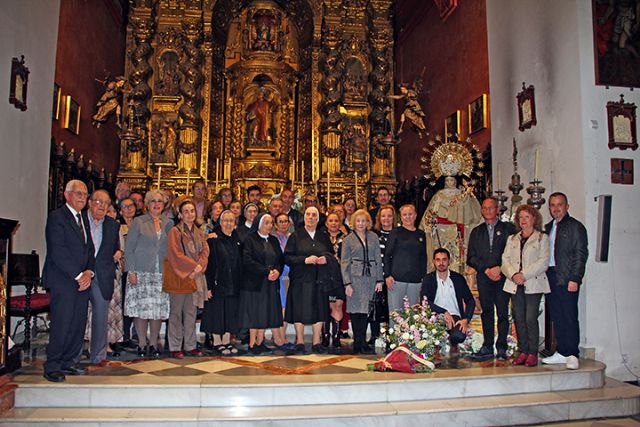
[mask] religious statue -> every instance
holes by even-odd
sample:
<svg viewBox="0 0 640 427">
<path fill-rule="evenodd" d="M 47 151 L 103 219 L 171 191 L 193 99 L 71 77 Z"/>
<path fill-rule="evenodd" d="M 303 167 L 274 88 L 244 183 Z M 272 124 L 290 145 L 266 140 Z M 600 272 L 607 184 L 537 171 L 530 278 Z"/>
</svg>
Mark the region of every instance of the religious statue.
<svg viewBox="0 0 640 427">
<path fill-rule="evenodd" d="M 179 95 L 180 87 L 179 58 L 176 52 L 170 50 L 163 53 L 158 60 L 158 74 L 156 82 L 155 82 L 157 94 L 161 96 L 175 96 Z"/>
<path fill-rule="evenodd" d="M 152 154 L 152 162 L 155 163 L 166 164 L 164 163 L 175 165 L 177 158 L 177 146 L 179 141 L 176 121 L 166 117 L 163 119 L 152 122 L 152 140 L 156 144 Z"/>
<path fill-rule="evenodd" d="M 435 249 L 442 247 L 448 250 L 451 256 L 451 268 L 459 273 L 464 274 L 467 244 L 471 230 L 482 220 L 480 205 L 473 192 L 473 187 L 458 186 L 457 176 L 469 176 L 473 168 L 473 162 L 471 154 L 458 143 L 447 143 L 438 148 L 431 159 L 432 170 L 437 178 L 442 178 L 444 185 L 431 199 L 421 221 L 420 226 L 427 233 L 427 253 L 432 254 Z"/>
<path fill-rule="evenodd" d="M 273 95 L 264 87 L 260 87 L 257 92 L 257 99 L 248 106 L 246 111 L 247 137 L 248 146 L 253 147 L 266 147 L 272 145 L 275 141 L 275 134 L 274 117 L 277 105 L 273 99 Z"/>
<path fill-rule="evenodd" d="M 264 14 L 255 15 L 252 31 L 251 44 L 251 49 L 259 51 L 276 51 L 276 45 L 275 20 L 275 16 Z"/>
<path fill-rule="evenodd" d="M 119 76 L 109 82 L 107 78 L 101 83 L 106 84 L 106 90 L 96 105 L 97 112 L 92 118 L 92 124 L 98 128 L 108 120 L 111 114 L 115 112 L 116 116 L 116 125 L 121 129 L 121 95 L 126 81 L 123 76 Z"/>
<path fill-rule="evenodd" d="M 425 115 L 418 101 L 418 94 L 422 88 L 422 79 L 416 79 L 411 87 L 406 83 L 402 83 L 400 86 L 400 95 L 390 95 L 389 99 L 403 99 L 405 102 L 403 111 L 400 117 L 400 124 L 396 135 L 402 134 L 405 120 L 409 121 L 414 131 L 418 133 L 419 138 L 422 138 L 422 135 L 427 133 L 424 121 Z"/>
<path fill-rule="evenodd" d="M 361 170 L 365 168 L 366 164 L 368 147 L 364 128 L 362 123 L 359 121 L 352 123 L 350 119 L 349 122 L 342 130 L 343 159 L 343 163 L 346 169 L 355 170 Z"/>
</svg>

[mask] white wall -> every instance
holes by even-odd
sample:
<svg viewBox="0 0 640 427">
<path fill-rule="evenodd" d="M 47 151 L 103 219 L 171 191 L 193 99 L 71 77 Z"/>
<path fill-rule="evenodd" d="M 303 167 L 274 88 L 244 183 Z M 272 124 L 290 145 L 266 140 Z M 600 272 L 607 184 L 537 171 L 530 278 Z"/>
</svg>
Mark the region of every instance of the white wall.
<svg viewBox="0 0 640 427">
<path fill-rule="evenodd" d="M 519 147 L 520 173 L 526 182 L 532 178 L 535 149 L 540 149 L 540 174 L 547 196 L 554 191 L 564 191 L 569 197 L 571 214 L 586 225 L 590 241 L 590 254 L 580 300 L 581 346 L 596 348 L 596 358 L 608 364 L 607 374 L 619 379 L 634 380 L 640 373 L 640 336 L 637 331 L 640 320 L 640 311 L 636 306 L 640 298 L 640 263 L 636 262 L 640 224 L 634 217 L 640 207 L 637 186 L 626 186 L 610 184 L 610 157 L 633 158 L 638 166 L 640 157 L 638 152 L 611 150 L 607 148 L 606 102 L 619 99 L 619 93 L 625 93 L 625 99 L 640 106 L 640 93 L 618 88 L 608 90 L 595 84 L 591 2 L 586 0 L 487 0 L 490 89 L 492 111 L 493 169 L 502 164 L 503 188 L 511 173 L 511 140 L 515 136 Z M 597 207 L 593 197 L 602 194 L 613 194 L 613 212 L 609 263 L 595 263 L 595 241 L 597 233 Z M 538 125 L 524 132 L 519 132 L 515 94 L 520 91 L 522 81 L 535 86 L 536 105 Z M 622 354 L 626 354 L 633 374 L 622 365 Z M 591 120 L 598 121 L 598 129 L 591 129 Z M 542 209 L 546 221 L 549 217 L 546 204 Z"/>
<path fill-rule="evenodd" d="M 21 225 L 14 237 L 14 252 L 29 252 L 34 248 L 41 256 L 41 263 L 45 252 L 44 230 L 47 211 L 48 177 L 53 89 L 60 0 L 3 0 L 0 16 L 0 206 L 0 217 L 19 220 Z M 23 112 L 8 103 L 11 58 L 24 55 L 26 65 L 30 70 L 27 97 L 27 110 Z"/>
</svg>

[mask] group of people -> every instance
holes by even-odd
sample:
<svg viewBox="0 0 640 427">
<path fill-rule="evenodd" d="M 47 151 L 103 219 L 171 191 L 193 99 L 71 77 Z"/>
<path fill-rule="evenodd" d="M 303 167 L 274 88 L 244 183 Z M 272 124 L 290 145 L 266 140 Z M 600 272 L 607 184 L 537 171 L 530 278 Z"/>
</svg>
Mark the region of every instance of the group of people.
<svg viewBox="0 0 640 427">
<path fill-rule="evenodd" d="M 44 285 L 51 290 L 51 331 L 43 377 L 50 381 L 65 381 L 65 375 L 81 375 L 87 372 L 79 364 L 85 339 L 90 343 L 89 357 L 92 364 L 118 355 L 119 343 L 130 343 L 134 333 L 138 336 L 135 351 L 139 357 L 161 357 L 159 340 L 162 323 L 167 321 L 166 344 L 172 358 L 201 357 L 205 346 L 215 355 L 266 354 L 275 350 L 265 344 L 265 331 L 270 328 L 275 349 L 286 354 L 341 352 L 345 318 L 351 321 L 354 353 L 374 353 L 371 344 L 380 333 L 380 324 L 368 318 L 370 303 L 376 293 L 387 293 L 389 311 L 402 308 L 405 295 L 414 304 L 426 296 L 434 311 L 445 314 L 453 343 L 463 341 L 476 305 L 463 276 L 448 270 L 449 254 L 444 248 L 433 253 L 435 271 L 427 275 L 426 233 L 416 228 L 417 211 L 413 205 L 403 205 L 396 214 L 388 189 L 379 188 L 374 210 L 359 209 L 352 197 L 321 212 L 315 194 L 305 193 L 301 212 L 292 208 L 294 193 L 286 188 L 263 207 L 260 186 L 248 187 L 244 206 L 228 187 L 220 190 L 213 201 L 208 201 L 205 181 L 194 182 L 191 195 L 175 199 L 170 191 L 148 190 L 141 208 L 124 182 L 118 185 L 114 202 L 104 189 L 89 194 L 83 181 L 73 180 L 65 188 L 66 205 L 50 213 L 46 226 L 47 256 L 43 273 Z M 555 221 L 548 226 L 552 240 L 542 232 L 540 212 L 523 205 L 517 213 L 519 232 L 497 220 L 497 205 L 492 197 L 482 202 L 483 223 L 472 231 L 467 263 L 477 270 L 486 345 L 474 358 L 493 357 L 493 306 L 498 308 L 498 356 L 504 355 L 509 319 L 505 317 L 511 292 L 521 354 L 513 363 L 531 365 L 537 353 L 537 307 L 541 294 L 551 291 L 552 315 L 561 325 L 555 329 L 559 348 L 554 360 L 569 363 L 577 353 L 577 290 L 585 267 L 564 265 L 586 257 L 586 232 L 582 249 L 563 239 L 584 232 L 567 213 L 566 195 L 552 194 L 550 204 Z M 196 332 L 197 315 L 207 346 L 199 345 Z M 287 342 L 287 324 L 294 324 L 295 342 Z M 305 325 L 312 326 L 311 347 L 305 345 Z M 569 285 L 563 293 L 552 288 Z M 366 341 L 368 325 L 372 340 Z M 246 350 L 237 344 L 246 341 Z"/>
</svg>

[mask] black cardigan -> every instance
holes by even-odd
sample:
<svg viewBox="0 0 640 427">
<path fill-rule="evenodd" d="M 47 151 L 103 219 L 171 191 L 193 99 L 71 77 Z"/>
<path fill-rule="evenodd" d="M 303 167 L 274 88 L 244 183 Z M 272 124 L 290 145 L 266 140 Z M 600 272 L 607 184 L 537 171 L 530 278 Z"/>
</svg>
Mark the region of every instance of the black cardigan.
<svg viewBox="0 0 640 427">
<path fill-rule="evenodd" d="M 242 283 L 242 289 L 249 291 L 259 291 L 262 286 L 266 286 L 270 284 L 274 285 L 279 282 L 277 278 L 275 281 L 268 281 L 267 277 L 271 269 L 275 269 L 282 273 L 284 266 L 284 256 L 277 238 L 270 234 L 267 241 L 272 247 L 275 253 L 275 261 L 270 265 L 266 265 L 266 254 L 264 246 L 264 239 L 256 232 L 252 232 L 245 238 L 244 243 L 243 259 L 244 279 Z"/>
</svg>

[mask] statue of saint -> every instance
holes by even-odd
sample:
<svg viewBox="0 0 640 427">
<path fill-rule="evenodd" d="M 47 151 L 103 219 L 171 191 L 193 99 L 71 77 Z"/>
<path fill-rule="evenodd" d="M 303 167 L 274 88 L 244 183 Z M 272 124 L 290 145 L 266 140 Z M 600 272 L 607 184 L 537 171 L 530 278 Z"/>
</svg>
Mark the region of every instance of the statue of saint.
<svg viewBox="0 0 640 427">
<path fill-rule="evenodd" d="M 248 105 L 246 113 L 247 131 L 248 146 L 259 147 L 266 147 L 272 145 L 275 139 L 275 131 L 273 118 L 278 105 L 273 100 L 273 95 L 269 96 L 268 91 L 264 88 L 259 88 L 257 92 L 257 100 Z"/>
<path fill-rule="evenodd" d="M 451 269 L 463 274 L 466 257 L 466 250 L 471 230 L 482 220 L 480 204 L 473 193 L 471 188 L 458 188 L 456 177 L 447 175 L 444 179 L 444 187 L 435 194 L 431 199 L 420 223 L 420 228 L 424 230 L 427 236 L 427 253 L 432 254 L 435 249 L 442 247 L 448 250 L 451 255 Z"/>
<path fill-rule="evenodd" d="M 126 81 L 123 76 L 119 76 L 114 80 L 107 83 L 105 91 L 96 105 L 97 112 L 92 118 L 92 124 L 98 128 L 108 120 L 111 114 L 115 112 L 116 116 L 116 124 L 120 129 L 121 125 L 120 116 L 121 118 L 121 94 Z"/>
<path fill-rule="evenodd" d="M 400 95 L 390 95 L 389 99 L 403 99 L 405 102 L 403 111 L 400 117 L 400 124 L 396 135 L 402 134 L 404 124 L 407 119 L 409 121 L 414 131 L 418 133 L 419 138 L 422 138 L 422 135 L 427 133 L 424 121 L 425 115 L 418 101 L 418 96 L 421 86 L 420 80 L 418 78 L 411 89 L 408 84 L 404 83 L 400 85 Z"/>
</svg>

